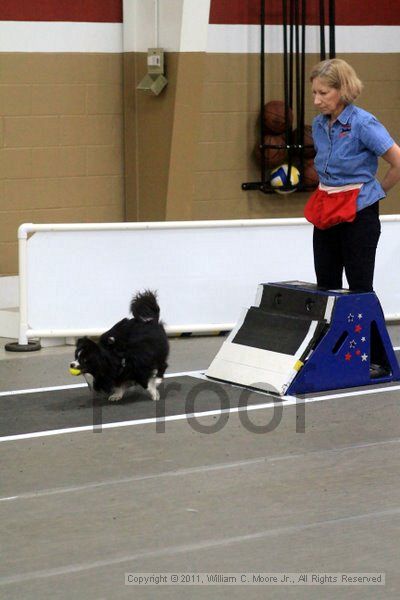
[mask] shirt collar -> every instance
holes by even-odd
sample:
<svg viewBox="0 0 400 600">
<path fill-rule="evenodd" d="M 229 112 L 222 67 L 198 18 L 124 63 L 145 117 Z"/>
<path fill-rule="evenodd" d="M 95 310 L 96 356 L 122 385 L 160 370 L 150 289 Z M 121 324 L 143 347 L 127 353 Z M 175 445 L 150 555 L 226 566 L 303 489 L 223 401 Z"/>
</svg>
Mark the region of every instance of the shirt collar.
<svg viewBox="0 0 400 600">
<path fill-rule="evenodd" d="M 348 104 L 344 109 L 339 115 L 337 119 L 342 125 L 347 124 L 354 109 L 354 108 L 353 104 Z"/>
<path fill-rule="evenodd" d="M 349 103 L 338 116 L 337 120 L 343 125 L 347 124 L 354 109 L 354 105 Z M 324 115 L 320 114 L 317 118 L 318 118 L 319 122 L 324 129 L 328 129 L 329 125 L 330 115 Z"/>
</svg>

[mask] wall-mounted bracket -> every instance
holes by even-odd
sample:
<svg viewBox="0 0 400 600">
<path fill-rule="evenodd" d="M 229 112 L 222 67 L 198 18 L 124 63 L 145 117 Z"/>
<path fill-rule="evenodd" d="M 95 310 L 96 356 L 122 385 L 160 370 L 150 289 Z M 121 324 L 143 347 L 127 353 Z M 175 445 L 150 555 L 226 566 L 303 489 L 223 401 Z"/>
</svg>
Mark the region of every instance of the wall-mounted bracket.
<svg viewBox="0 0 400 600">
<path fill-rule="evenodd" d="M 164 75 L 164 52 L 162 48 L 149 48 L 147 56 L 147 73 L 137 86 L 137 89 L 145 91 L 151 94 L 158 95 L 164 89 L 168 82 L 168 81 Z"/>
</svg>

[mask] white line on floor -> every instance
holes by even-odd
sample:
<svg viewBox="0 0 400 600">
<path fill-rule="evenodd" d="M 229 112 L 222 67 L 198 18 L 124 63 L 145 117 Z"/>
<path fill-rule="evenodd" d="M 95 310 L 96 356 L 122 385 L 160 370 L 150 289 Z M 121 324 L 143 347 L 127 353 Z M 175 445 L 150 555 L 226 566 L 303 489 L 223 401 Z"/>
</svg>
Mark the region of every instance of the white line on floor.
<svg viewBox="0 0 400 600">
<path fill-rule="evenodd" d="M 0 397 L 40 393 L 72 389 L 83 388 L 88 387 L 86 383 L 80 383 L 78 384 L 72 384 L 39 388 L 6 391 L 0 392 Z M 201 375 L 204 371 L 191 371 L 165 374 L 164 378 L 178 377 L 189 376 L 195 377 Z"/>
<path fill-rule="evenodd" d="M 32 394 L 44 392 L 58 391 L 60 390 L 73 389 L 87 387 L 87 383 L 79 383 L 81 384 L 76 384 L 55 386 L 43 388 L 37 388 L 17 390 L 6 391 L 0 392 L 0 397 L 14 396 L 17 395 Z"/>
<path fill-rule="evenodd" d="M 216 539 L 208 539 L 190 544 L 184 544 L 155 549 L 151 549 L 129 555 L 111 557 L 101 560 L 77 564 L 70 564 L 45 570 L 17 573 L 13 575 L 0 577 L 0 585 L 18 584 L 29 581 L 67 575 L 97 569 L 102 569 L 112 566 L 136 561 L 164 557 L 174 556 L 191 552 L 201 551 L 254 541 L 276 536 L 297 534 L 314 529 L 346 525 L 350 526 L 354 523 L 365 521 L 373 522 L 379 519 L 387 519 L 392 520 L 400 515 L 400 507 L 395 507 L 390 509 L 368 513 L 350 515 L 324 520 L 263 530 L 252 533 Z M 128 564 L 130 570 L 134 569 L 134 565 Z"/>
<path fill-rule="evenodd" d="M 91 482 L 86 484 L 66 487 L 44 489 L 20 494 L 8 497 L 0 497 L 0 502 L 21 501 L 71 493 L 91 491 L 111 486 L 119 485 L 123 485 L 161 478 L 165 478 L 187 476 L 246 467 L 250 467 L 256 465 L 272 463 L 279 461 L 301 460 L 315 456 L 317 457 L 348 452 L 358 450 L 363 450 L 400 443 L 400 438 L 393 438 L 395 439 L 384 440 L 376 442 L 368 442 L 332 448 L 315 450 L 296 454 L 257 457 L 250 459 L 226 463 L 218 463 L 210 465 L 202 465 L 195 467 L 185 468 L 157 473 L 138 475 L 133 477 L 102 481 L 98 482 Z"/>
<path fill-rule="evenodd" d="M 282 407 L 319 402 L 335 399 L 347 398 L 355 396 L 387 393 L 400 390 L 400 385 L 386 387 L 369 389 L 367 386 L 365 389 L 351 392 L 345 392 L 320 396 L 304 398 L 298 398 L 290 396 L 277 397 L 272 401 L 260 404 L 240 406 L 227 409 L 218 409 L 201 412 L 175 415 L 171 415 L 163 417 L 140 419 L 118 422 L 104 423 L 100 425 L 92 425 L 53 430 L 48 430 L 0 437 L 0 442 L 4 442 L 47 437 L 58 435 L 99 430 L 113 429 L 124 427 L 152 424 L 193 419 L 226 414 L 233 414 L 245 411 L 249 412 L 252 411 L 274 408 L 278 405 Z M 170 375 L 175 377 L 187 375 L 203 377 L 201 372 L 190 372 L 186 373 Z M 267 397 L 267 392 L 259 392 Z"/>
</svg>

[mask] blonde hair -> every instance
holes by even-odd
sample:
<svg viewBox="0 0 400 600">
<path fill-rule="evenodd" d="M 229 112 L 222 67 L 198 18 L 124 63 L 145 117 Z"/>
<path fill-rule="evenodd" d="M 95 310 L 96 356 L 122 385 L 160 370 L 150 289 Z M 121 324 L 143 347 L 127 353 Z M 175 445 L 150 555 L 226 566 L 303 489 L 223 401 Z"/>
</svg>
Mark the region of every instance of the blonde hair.
<svg viewBox="0 0 400 600">
<path fill-rule="evenodd" d="M 342 99 L 345 104 L 349 104 L 355 100 L 361 93 L 363 86 L 354 69 L 343 59 L 331 59 L 325 60 L 315 65 L 311 72 L 310 77 L 311 83 L 316 77 L 323 79 L 329 87 L 340 90 Z"/>
</svg>

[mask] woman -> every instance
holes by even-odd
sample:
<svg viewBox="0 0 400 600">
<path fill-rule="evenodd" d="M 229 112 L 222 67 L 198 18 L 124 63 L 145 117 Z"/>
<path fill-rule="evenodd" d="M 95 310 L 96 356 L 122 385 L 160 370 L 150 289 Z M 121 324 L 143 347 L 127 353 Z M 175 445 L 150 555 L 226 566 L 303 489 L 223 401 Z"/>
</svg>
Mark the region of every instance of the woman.
<svg viewBox="0 0 400 600">
<path fill-rule="evenodd" d="M 315 107 L 322 113 L 314 119 L 312 131 L 316 151 L 315 166 L 319 176 L 320 184 L 318 190 L 312 195 L 305 208 L 305 217 L 315 225 L 313 237 L 314 261 L 318 287 L 326 289 L 341 289 L 344 268 L 350 290 L 360 292 L 372 292 L 376 250 L 380 233 L 379 202 L 400 179 L 400 149 L 383 126 L 373 115 L 352 104 L 362 91 L 362 84 L 352 67 L 342 59 L 330 59 L 317 64 L 311 72 L 312 91 Z M 375 179 L 379 155 L 391 166 L 380 183 Z"/>
</svg>

